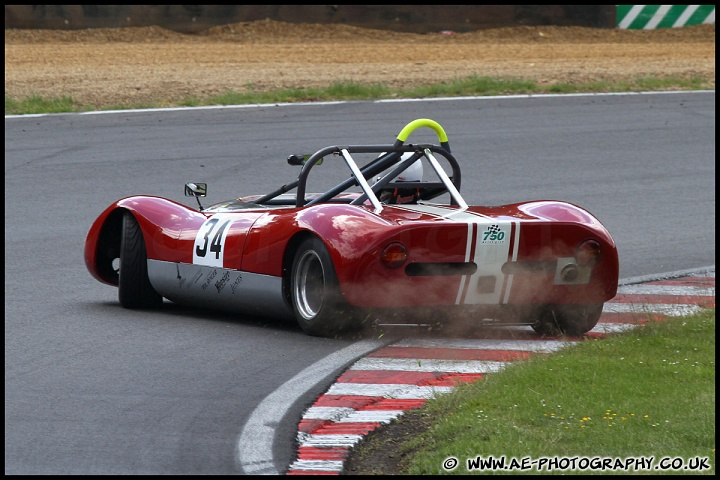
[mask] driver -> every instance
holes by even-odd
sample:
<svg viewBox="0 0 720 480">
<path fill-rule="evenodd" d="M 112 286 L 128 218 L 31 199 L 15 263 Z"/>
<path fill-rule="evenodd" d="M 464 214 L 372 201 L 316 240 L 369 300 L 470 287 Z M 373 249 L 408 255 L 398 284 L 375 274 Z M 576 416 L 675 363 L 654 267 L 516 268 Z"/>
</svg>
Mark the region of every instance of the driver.
<svg viewBox="0 0 720 480">
<path fill-rule="evenodd" d="M 420 188 L 418 187 L 401 188 L 396 186 L 384 188 L 380 191 L 378 197 L 381 202 L 388 204 L 416 204 L 419 198 Z M 423 168 L 421 160 L 418 160 L 411 165 L 390 182 L 396 183 L 409 182 L 421 182 L 423 179 Z M 400 161 L 404 160 L 413 155 L 410 151 L 402 155 Z M 382 174 L 376 178 L 376 182 L 384 175 Z"/>
</svg>

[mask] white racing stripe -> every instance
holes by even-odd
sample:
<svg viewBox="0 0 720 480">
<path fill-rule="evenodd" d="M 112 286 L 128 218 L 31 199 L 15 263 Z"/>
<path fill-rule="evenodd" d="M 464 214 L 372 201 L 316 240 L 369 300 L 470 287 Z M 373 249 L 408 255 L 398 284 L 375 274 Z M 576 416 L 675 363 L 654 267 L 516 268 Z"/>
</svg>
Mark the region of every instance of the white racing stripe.
<svg viewBox="0 0 720 480">
<path fill-rule="evenodd" d="M 455 304 L 483 305 L 507 303 L 512 285 L 512 275 L 506 276 L 501 270 L 503 265 L 509 260 L 516 260 L 519 246 L 519 221 L 487 217 L 481 214 L 458 208 L 422 204 L 418 205 L 402 205 L 401 208 L 467 224 L 467 236 L 465 262 L 473 261 L 478 267 L 474 274 L 462 276 Z M 481 276 L 486 283 L 489 277 L 494 277 L 494 289 L 486 291 L 480 284 Z"/>
<path fill-rule="evenodd" d="M 471 257 L 471 246 L 473 242 L 473 235 L 474 229 L 471 224 L 468 223 L 466 244 L 467 246 L 464 260 L 466 263 L 470 261 Z M 465 290 L 468 279 L 468 275 L 463 275 L 461 279 L 455 302 L 456 305 L 460 304 L 462 300 L 462 295 Z"/>
</svg>

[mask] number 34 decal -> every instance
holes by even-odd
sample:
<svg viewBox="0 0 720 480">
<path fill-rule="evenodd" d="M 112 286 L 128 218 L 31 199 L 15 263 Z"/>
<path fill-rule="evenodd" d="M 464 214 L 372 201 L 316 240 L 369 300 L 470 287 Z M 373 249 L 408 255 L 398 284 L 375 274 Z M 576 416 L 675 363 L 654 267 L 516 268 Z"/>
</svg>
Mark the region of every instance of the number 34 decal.
<svg viewBox="0 0 720 480">
<path fill-rule="evenodd" d="M 224 217 L 220 214 L 213 216 L 207 220 L 198 231 L 195 240 L 193 248 L 193 264 L 197 264 L 211 266 L 223 267 L 223 257 L 226 238 L 230 226 L 232 222 L 232 218 Z"/>
</svg>

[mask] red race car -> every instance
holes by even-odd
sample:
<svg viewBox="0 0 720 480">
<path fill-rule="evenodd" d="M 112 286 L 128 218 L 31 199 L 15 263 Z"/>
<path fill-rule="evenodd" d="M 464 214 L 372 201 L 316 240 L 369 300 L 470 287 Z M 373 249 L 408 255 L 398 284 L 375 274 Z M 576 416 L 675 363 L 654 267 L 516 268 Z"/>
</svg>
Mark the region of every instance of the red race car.
<svg viewBox="0 0 720 480">
<path fill-rule="evenodd" d="M 84 252 L 87 268 L 98 281 L 118 287 L 120 305 L 133 310 L 160 307 L 164 298 L 177 303 L 225 310 L 242 314 L 295 319 L 307 334 L 328 336 L 360 328 L 372 317 L 429 311 L 436 321 L 462 314 L 479 321 L 487 319 L 531 325 L 539 334 L 583 335 L 596 325 L 605 302 L 616 296 L 619 268 L 617 247 L 607 229 L 588 211 L 566 202 L 541 200 L 500 206 L 469 206 L 460 194 L 461 172 L 442 127 L 430 119 L 419 119 L 406 124 L 392 144 L 328 146 L 311 155 L 291 155 L 287 162 L 301 168 L 296 179 L 272 192 L 235 199 L 203 207 L 199 198 L 207 195 L 206 183 L 186 183 L 185 196 L 195 197 L 199 208 L 192 208 L 169 199 L 152 196 L 131 196 L 117 201 L 101 213 L 88 232 Z M 409 134 L 421 127 L 433 129 L 439 144 L 406 144 Z M 330 179 L 330 186 L 311 194 L 307 189 L 317 180 Z"/>
</svg>

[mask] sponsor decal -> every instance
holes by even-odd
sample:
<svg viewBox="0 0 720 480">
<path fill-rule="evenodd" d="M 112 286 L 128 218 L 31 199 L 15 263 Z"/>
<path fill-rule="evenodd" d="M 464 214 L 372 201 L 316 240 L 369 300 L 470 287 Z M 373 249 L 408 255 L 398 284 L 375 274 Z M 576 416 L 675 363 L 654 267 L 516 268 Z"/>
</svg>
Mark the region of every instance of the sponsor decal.
<svg viewBox="0 0 720 480">
<path fill-rule="evenodd" d="M 492 225 L 488 225 L 486 231 L 482 232 L 481 244 L 500 244 L 505 243 L 506 233 L 501 229 L 499 225 L 495 224 L 490 224 Z"/>
<path fill-rule="evenodd" d="M 242 281 L 242 275 L 238 275 L 238 276 L 232 284 L 230 288 L 231 288 L 231 293 L 234 295 L 239 286 Z"/>
<path fill-rule="evenodd" d="M 219 293 L 225 286 L 230 276 L 230 272 L 226 271 L 218 282 L 215 283 L 215 286 L 218 292 Z"/>
<path fill-rule="evenodd" d="M 215 277 L 217 275 L 217 271 L 215 268 L 208 276 L 207 278 L 201 287 L 204 292 Z"/>
</svg>

